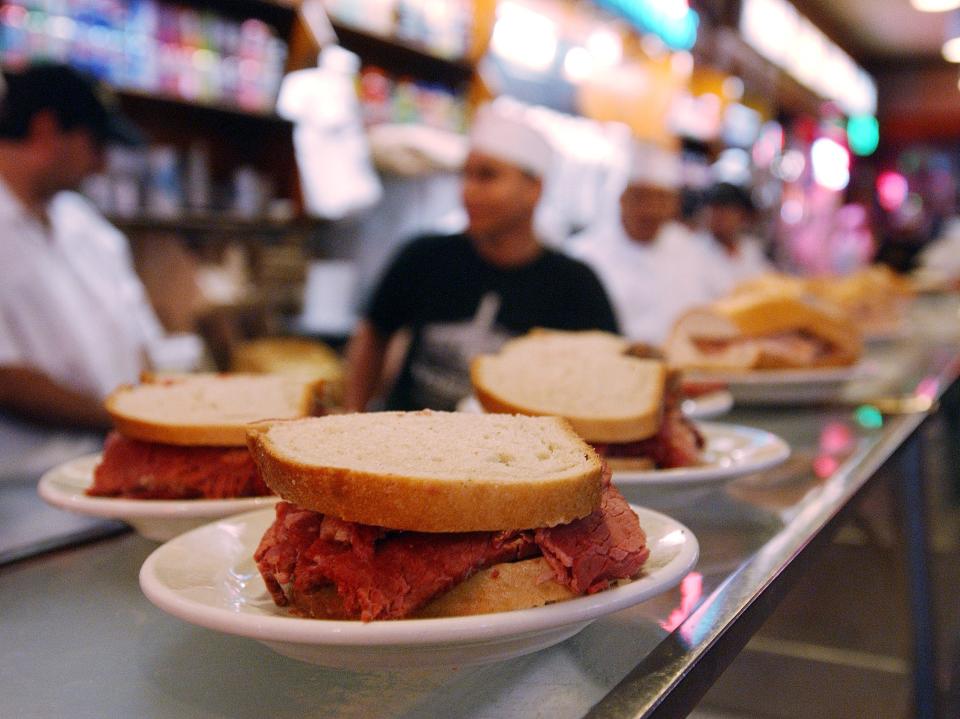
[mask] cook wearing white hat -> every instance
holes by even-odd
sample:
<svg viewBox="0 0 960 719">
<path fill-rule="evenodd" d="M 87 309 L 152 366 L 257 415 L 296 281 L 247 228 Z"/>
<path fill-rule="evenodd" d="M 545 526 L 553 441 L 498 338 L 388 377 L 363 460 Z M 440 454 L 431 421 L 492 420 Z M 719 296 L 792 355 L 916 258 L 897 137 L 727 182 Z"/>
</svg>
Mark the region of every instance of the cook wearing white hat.
<svg viewBox="0 0 960 719">
<path fill-rule="evenodd" d="M 637 145 L 632 149 L 627 185 L 620 198 L 621 220 L 629 238 L 636 242 L 645 243 L 653 242 L 661 228 L 668 223 L 676 220 L 679 214 L 680 164 L 676 155 L 658 147 L 650 145 Z"/>
<path fill-rule="evenodd" d="M 470 149 L 463 170 L 462 198 L 468 219 L 468 232 L 478 251 L 487 261 L 499 266 L 520 265 L 534 257 L 540 252 L 540 243 L 535 234 L 533 218 L 554 160 L 554 152 L 548 140 L 520 116 L 519 112 L 510 113 L 505 107 L 489 104 L 480 108 L 475 117 L 470 136 Z"/>
<path fill-rule="evenodd" d="M 470 146 L 472 151 L 488 156 L 513 165 L 530 174 L 542 179 L 549 175 L 554 159 L 554 152 L 548 140 L 541 133 L 520 117 L 518 113 L 512 114 L 491 104 L 481 106 L 476 114 L 470 135 Z"/>
<path fill-rule="evenodd" d="M 620 325 L 625 335 L 634 340 L 654 344 L 662 344 L 678 315 L 687 309 L 708 299 L 703 279 L 703 266 L 689 230 L 678 221 L 681 177 L 679 160 L 676 155 L 658 147 L 638 144 L 632 147 L 626 186 L 620 196 L 620 217 L 590 230 L 574 240 L 573 253 L 588 263 L 599 275 L 611 299 Z"/>
</svg>

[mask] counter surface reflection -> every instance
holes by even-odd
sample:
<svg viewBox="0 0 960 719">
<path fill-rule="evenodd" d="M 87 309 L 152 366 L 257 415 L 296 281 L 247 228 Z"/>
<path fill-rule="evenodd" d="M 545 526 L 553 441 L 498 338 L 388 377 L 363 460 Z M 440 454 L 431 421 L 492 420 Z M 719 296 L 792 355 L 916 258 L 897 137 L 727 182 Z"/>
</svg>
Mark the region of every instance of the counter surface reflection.
<svg viewBox="0 0 960 719">
<path fill-rule="evenodd" d="M 739 408 L 722 420 L 767 429 L 789 441 L 794 454 L 779 468 L 718 485 L 630 490 L 628 500 L 668 514 L 691 528 L 700 542 L 700 562 L 676 589 L 642 605 L 600 619 L 569 640 L 542 652 L 497 664 L 469 668 L 409 669 L 370 673 L 329 670 L 284 658 L 257 642 L 197 628 L 160 612 L 141 593 L 136 579 L 141 563 L 157 545 L 132 534 L 0 567 L 0 681 L 4 688 L 4 715 L 20 717 L 74 716 L 281 717 L 584 717 L 678 716 L 690 709 L 751 636 L 837 527 L 844 511 L 885 464 L 921 478 L 914 444 L 923 433 L 918 431 L 960 371 L 960 304 L 955 297 L 922 297 L 914 308 L 909 336 L 868 348 L 870 374 L 849 387 L 840 405 Z"/>
</svg>

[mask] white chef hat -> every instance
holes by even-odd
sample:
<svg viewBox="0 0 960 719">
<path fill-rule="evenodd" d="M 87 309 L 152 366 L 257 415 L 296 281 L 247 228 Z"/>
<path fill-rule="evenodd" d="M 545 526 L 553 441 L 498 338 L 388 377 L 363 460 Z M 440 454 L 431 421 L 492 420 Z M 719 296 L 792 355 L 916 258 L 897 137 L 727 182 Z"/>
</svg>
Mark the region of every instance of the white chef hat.
<svg viewBox="0 0 960 719">
<path fill-rule="evenodd" d="M 679 158 L 676 154 L 655 145 L 635 143 L 632 148 L 628 179 L 628 184 L 644 185 L 673 190 L 679 189 L 682 184 L 681 164 Z"/>
<path fill-rule="evenodd" d="M 470 135 L 470 148 L 484 154 L 514 165 L 539 177 L 543 178 L 549 175 L 554 161 L 554 150 L 545 136 L 517 114 L 509 114 L 491 103 L 479 108 L 475 116 Z"/>
</svg>

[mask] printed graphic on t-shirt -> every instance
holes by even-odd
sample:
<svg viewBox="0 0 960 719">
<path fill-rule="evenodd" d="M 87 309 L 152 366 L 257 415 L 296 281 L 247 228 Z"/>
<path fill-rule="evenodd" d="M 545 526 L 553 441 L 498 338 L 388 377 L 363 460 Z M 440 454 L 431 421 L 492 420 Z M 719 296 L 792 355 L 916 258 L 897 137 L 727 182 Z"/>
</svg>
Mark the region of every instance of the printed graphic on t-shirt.
<svg viewBox="0 0 960 719">
<path fill-rule="evenodd" d="M 453 410 L 459 400 L 470 394 L 469 361 L 478 354 L 494 352 L 513 335 L 496 325 L 496 317 L 501 304 L 500 295 L 491 292 L 483 295 L 473 318 L 466 322 L 428 324 L 422 328 L 421 339 L 416 354 L 411 360 L 410 371 L 414 381 L 414 399 L 417 405 L 440 410 Z"/>
</svg>

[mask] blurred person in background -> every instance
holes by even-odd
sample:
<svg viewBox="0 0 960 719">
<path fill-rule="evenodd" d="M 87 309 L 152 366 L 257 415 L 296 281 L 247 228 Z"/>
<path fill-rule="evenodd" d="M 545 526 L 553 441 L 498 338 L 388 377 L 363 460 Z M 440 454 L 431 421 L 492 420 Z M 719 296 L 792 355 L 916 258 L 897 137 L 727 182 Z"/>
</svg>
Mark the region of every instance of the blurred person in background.
<svg viewBox="0 0 960 719">
<path fill-rule="evenodd" d="M 922 272 L 921 277 L 937 288 L 960 287 L 960 216 L 953 216 L 946 219 L 941 225 L 940 231 L 920 252 L 917 259 L 917 266 Z"/>
<path fill-rule="evenodd" d="M 697 239 L 707 284 L 713 297 L 722 297 L 745 281 L 775 270 L 765 254 L 762 243 L 750 231 L 755 219 L 755 206 L 747 189 L 730 183 L 718 183 L 709 189 L 704 197 L 705 215 L 705 230 L 697 235 Z"/>
<path fill-rule="evenodd" d="M 680 164 L 677 156 L 661 148 L 645 145 L 637 145 L 633 148 L 626 186 L 619 198 L 619 213 L 613 218 L 573 239 L 571 252 L 595 269 L 611 298 L 623 333 L 631 340 L 656 345 L 664 343 L 678 315 L 708 298 L 701 277 L 701 269 L 690 229 L 680 221 Z"/>
<path fill-rule="evenodd" d="M 703 222 L 703 191 L 684 186 L 680 193 L 680 207 L 679 220 L 686 228 L 692 232 L 697 232 L 701 230 Z"/>
<path fill-rule="evenodd" d="M 93 450 L 110 422 L 102 401 L 120 383 L 135 381 L 147 366 L 151 340 L 161 340 L 163 333 L 132 265 L 127 239 L 110 225 L 84 197 L 75 192 L 84 179 L 101 168 L 106 142 L 138 143 L 140 134 L 101 97 L 96 86 L 70 68 L 54 65 L 40 65 L 5 75 L 0 102 L 0 372 L 0 477 L 28 478 L 74 455 Z"/>
<path fill-rule="evenodd" d="M 471 390 L 467 365 L 474 355 L 497 350 L 506 339 L 537 327 L 574 330 L 588 329 L 617 330 L 613 312 L 597 277 L 584 265 L 544 246 L 533 229 L 533 218 L 554 158 L 548 140 L 523 120 L 487 104 L 479 110 L 470 135 L 470 150 L 463 169 L 462 199 L 469 223 L 464 234 L 418 237 L 403 248 L 385 272 L 348 347 L 345 404 L 347 411 L 365 411 L 381 383 L 389 343 L 403 330 L 411 337 L 399 374 L 386 401 L 387 408 L 452 410 Z"/>
</svg>

